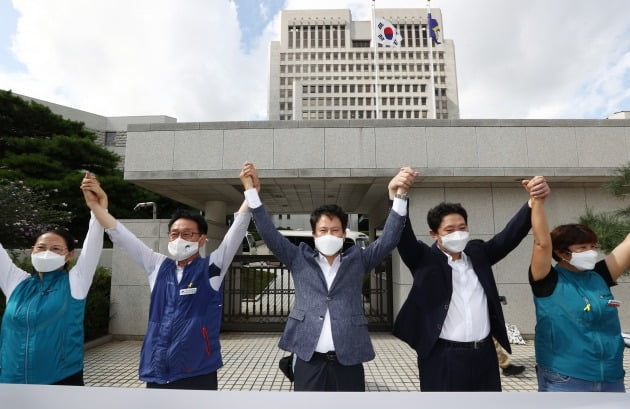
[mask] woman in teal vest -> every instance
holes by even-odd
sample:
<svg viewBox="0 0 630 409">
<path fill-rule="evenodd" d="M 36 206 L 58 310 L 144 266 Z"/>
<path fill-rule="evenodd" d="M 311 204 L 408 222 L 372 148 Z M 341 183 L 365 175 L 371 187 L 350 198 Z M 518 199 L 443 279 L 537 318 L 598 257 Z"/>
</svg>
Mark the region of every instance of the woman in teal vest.
<svg viewBox="0 0 630 409">
<path fill-rule="evenodd" d="M 68 262 L 74 257 L 74 240 L 66 230 L 53 230 L 38 236 L 32 249 L 31 260 L 36 273 L 32 275 L 18 268 L 11 260 L 4 248 L 0 244 L 0 288 L 6 296 L 7 302 L 0 334 L 0 383 L 83 385 L 84 330 L 83 326 L 86 297 L 101 254 L 104 230 L 93 216 L 89 224 L 89 229 L 76 265 L 68 272 Z M 91 208 L 96 205 L 107 207 L 107 197 L 90 174 L 86 173 L 81 186 L 87 205 Z M 90 185 L 85 183 L 92 179 Z"/>
<path fill-rule="evenodd" d="M 630 234 L 604 259 L 598 262 L 597 236 L 589 227 L 578 224 L 559 225 L 550 234 L 544 210 L 544 199 L 534 199 L 531 212 L 534 243 L 529 278 L 533 293 L 536 310 L 535 348 L 536 352 L 538 387 L 539 391 L 581 391 L 624 392 L 623 343 L 618 313 L 619 301 L 614 299 L 610 289 L 622 273 L 630 267 Z M 552 258 L 558 263 L 552 267 Z"/>
</svg>

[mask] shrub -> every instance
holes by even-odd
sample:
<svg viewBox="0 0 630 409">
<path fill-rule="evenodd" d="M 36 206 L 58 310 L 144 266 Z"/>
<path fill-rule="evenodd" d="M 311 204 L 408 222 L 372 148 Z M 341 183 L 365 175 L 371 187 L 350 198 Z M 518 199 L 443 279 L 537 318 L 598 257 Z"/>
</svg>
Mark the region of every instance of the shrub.
<svg viewBox="0 0 630 409">
<path fill-rule="evenodd" d="M 97 269 L 87 298 L 84 324 L 85 340 L 88 341 L 102 336 L 108 334 L 109 327 L 110 309 L 111 277 L 111 269 L 100 266 Z"/>
</svg>

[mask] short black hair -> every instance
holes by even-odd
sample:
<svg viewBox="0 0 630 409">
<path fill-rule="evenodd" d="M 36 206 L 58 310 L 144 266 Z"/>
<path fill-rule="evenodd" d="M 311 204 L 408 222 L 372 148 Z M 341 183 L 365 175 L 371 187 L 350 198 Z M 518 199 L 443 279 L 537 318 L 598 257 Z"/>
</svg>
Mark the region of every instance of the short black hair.
<svg viewBox="0 0 630 409">
<path fill-rule="evenodd" d="M 462 216 L 467 225 L 467 212 L 460 203 L 442 202 L 428 211 L 427 218 L 427 222 L 431 231 L 437 232 L 442 221 L 444 217 L 450 214 L 458 214 Z"/>
<path fill-rule="evenodd" d="M 560 257 L 556 255 L 556 252 L 569 252 L 569 246 L 577 244 L 597 244 L 598 240 L 597 234 L 592 229 L 585 225 L 581 224 L 566 224 L 555 227 L 550 234 L 552 242 L 552 246 L 553 250 L 552 255 L 553 259 L 558 262 L 562 261 Z"/>
<path fill-rule="evenodd" d="M 322 215 L 324 215 L 330 218 L 335 217 L 339 218 L 341 222 L 343 231 L 345 233 L 348 221 L 348 216 L 339 205 L 331 204 L 329 205 L 323 205 L 317 208 L 311 213 L 310 218 L 310 223 L 312 228 L 312 232 L 315 232 L 316 224 Z"/>
<path fill-rule="evenodd" d="M 174 222 L 180 219 L 185 219 L 194 221 L 197 225 L 200 234 L 207 235 L 208 225 L 205 219 L 199 214 L 187 209 L 177 209 L 173 214 L 168 224 L 169 233 Z"/>
<path fill-rule="evenodd" d="M 76 240 L 68 230 L 61 228 L 57 228 L 42 233 L 37 236 L 34 241 L 33 246 L 37 243 L 38 239 L 45 234 L 51 233 L 60 236 L 64 240 L 68 253 L 74 251 L 76 244 Z M 69 266 L 69 262 L 65 262 L 63 266 L 63 270 L 67 271 Z"/>
<path fill-rule="evenodd" d="M 68 252 L 75 250 L 76 241 L 70 232 L 65 229 L 59 228 L 57 229 L 53 229 L 42 233 L 37 236 L 34 241 L 33 246 L 37 243 L 38 239 L 45 234 L 51 233 L 59 236 L 63 239 L 66 245 Z"/>
</svg>

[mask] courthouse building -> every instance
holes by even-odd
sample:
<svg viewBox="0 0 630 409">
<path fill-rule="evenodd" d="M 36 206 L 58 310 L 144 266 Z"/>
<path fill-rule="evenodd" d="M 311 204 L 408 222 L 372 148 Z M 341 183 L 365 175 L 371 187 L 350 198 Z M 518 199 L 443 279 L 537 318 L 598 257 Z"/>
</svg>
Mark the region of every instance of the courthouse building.
<svg viewBox="0 0 630 409">
<path fill-rule="evenodd" d="M 281 41 L 272 41 L 270 47 L 270 65 L 268 111 L 268 120 L 381 119 L 413 119 L 432 118 L 430 77 L 430 45 L 427 36 L 427 9 L 375 9 L 376 17 L 392 23 L 403 38 L 398 47 L 388 47 L 378 44 L 376 60 L 379 74 L 376 79 L 372 21 L 353 21 L 350 9 L 340 10 L 284 10 L 281 14 Z M 459 119 L 458 98 L 454 46 L 451 40 L 439 39 L 440 43 L 432 47 L 436 119 Z M 432 9 L 432 17 L 443 27 L 440 9 Z M 377 97 L 380 113 L 377 117 Z"/>
</svg>

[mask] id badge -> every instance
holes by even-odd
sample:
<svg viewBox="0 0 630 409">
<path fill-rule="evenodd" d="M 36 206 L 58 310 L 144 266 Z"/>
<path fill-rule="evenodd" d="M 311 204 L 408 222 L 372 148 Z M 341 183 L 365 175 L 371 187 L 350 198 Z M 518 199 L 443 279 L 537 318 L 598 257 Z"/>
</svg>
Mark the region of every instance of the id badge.
<svg viewBox="0 0 630 409">
<path fill-rule="evenodd" d="M 188 295 L 192 295 L 196 293 L 197 292 L 197 288 L 193 287 L 194 288 L 190 288 L 180 289 L 180 293 L 179 291 L 180 296 Z"/>
</svg>

